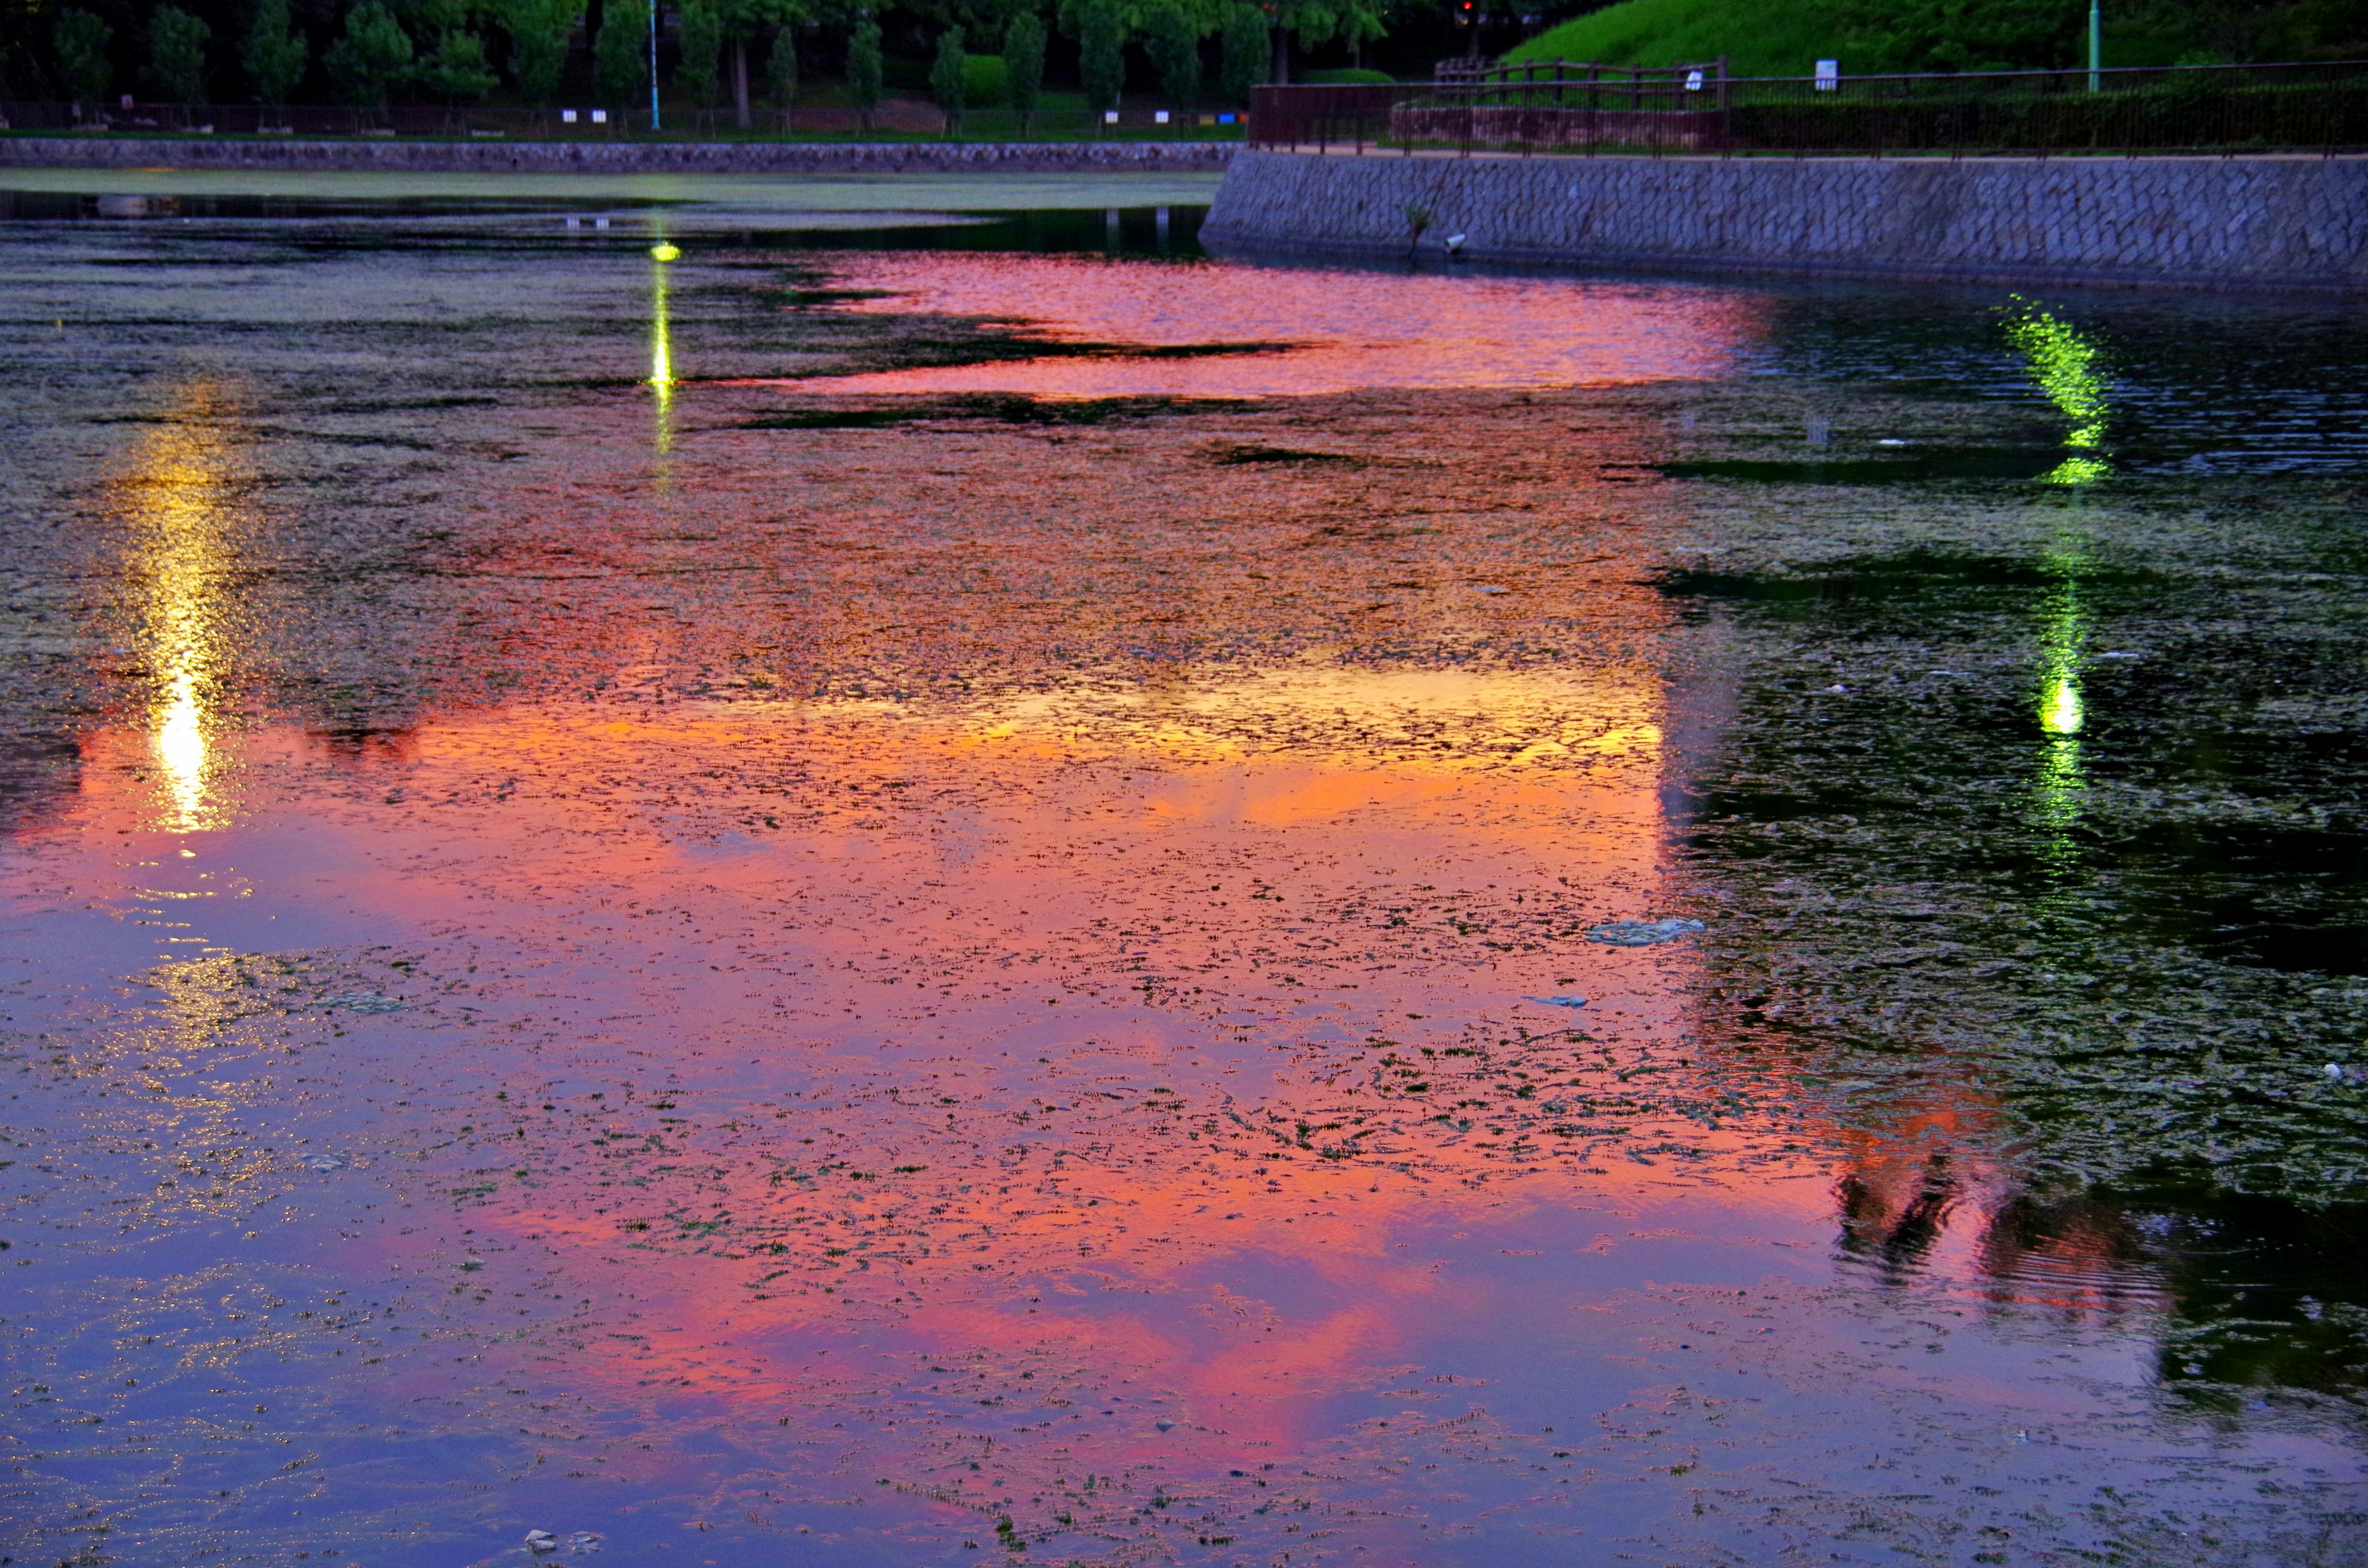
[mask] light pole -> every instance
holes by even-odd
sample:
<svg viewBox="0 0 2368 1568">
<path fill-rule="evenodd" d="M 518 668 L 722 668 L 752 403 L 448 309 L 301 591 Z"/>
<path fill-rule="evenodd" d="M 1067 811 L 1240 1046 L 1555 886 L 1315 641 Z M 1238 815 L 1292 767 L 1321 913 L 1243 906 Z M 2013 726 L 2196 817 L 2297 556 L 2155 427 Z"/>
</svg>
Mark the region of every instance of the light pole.
<svg viewBox="0 0 2368 1568">
<path fill-rule="evenodd" d="M 2090 0 L 2089 17 L 2089 91 L 2093 94 L 2100 91 L 2101 36 L 2100 0 Z"/>
<path fill-rule="evenodd" d="M 660 118 L 657 43 L 657 25 L 658 19 L 657 0 L 649 0 L 649 44 L 650 85 L 652 126 L 655 133 L 660 129 Z"/>
</svg>

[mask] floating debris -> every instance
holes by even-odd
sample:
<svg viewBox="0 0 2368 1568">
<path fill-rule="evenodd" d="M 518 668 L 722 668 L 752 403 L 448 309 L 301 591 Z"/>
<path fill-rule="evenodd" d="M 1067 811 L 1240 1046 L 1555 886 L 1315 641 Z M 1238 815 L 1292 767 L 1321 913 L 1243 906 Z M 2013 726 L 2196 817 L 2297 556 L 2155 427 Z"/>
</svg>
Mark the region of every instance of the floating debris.
<svg viewBox="0 0 2368 1568">
<path fill-rule="evenodd" d="M 1586 934 L 1588 941 L 1601 944 L 1629 947 L 1657 945 L 1702 932 L 1704 926 L 1702 921 L 1679 917 L 1671 917 L 1651 921 L 1629 919 L 1612 921 L 1592 928 Z"/>
<path fill-rule="evenodd" d="M 1530 995 L 1523 999 L 1534 1004 L 1569 1008 L 1585 1007 L 1589 1000 L 1586 997 L 1574 995 L 1561 995 L 1543 996 Z"/>
<path fill-rule="evenodd" d="M 375 993 L 356 992 L 337 994 L 325 999 L 322 1006 L 328 1010 L 341 1009 L 362 1014 L 384 1014 L 402 1010 L 404 1004 L 398 999 Z"/>
<path fill-rule="evenodd" d="M 341 1170 L 363 1168 L 368 1162 L 345 1154 L 333 1153 L 324 1153 L 310 1156 L 304 1163 L 308 1169 L 320 1173 L 328 1173 Z"/>
<path fill-rule="evenodd" d="M 564 1549 L 571 1554 L 587 1554 L 600 1551 L 604 1539 L 599 1533 L 588 1531 L 576 1531 L 564 1538 Z"/>
<path fill-rule="evenodd" d="M 1163 1417 L 1156 1420 L 1154 1425 L 1156 1430 L 1164 1433 L 1172 1429 L 1176 1424 L 1172 1419 Z"/>
<path fill-rule="evenodd" d="M 541 1554 L 555 1551 L 558 1547 L 558 1539 L 547 1531 L 537 1528 L 527 1531 L 524 1538 L 524 1544 L 530 1552 Z"/>
</svg>

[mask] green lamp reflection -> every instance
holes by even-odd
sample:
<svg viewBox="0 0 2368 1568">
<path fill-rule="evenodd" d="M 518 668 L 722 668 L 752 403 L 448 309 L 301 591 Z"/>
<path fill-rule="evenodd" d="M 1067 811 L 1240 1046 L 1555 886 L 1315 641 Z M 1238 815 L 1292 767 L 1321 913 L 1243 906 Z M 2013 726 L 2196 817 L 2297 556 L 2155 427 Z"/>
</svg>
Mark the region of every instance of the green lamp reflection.
<svg viewBox="0 0 2368 1568">
<path fill-rule="evenodd" d="M 2087 792 L 2080 736 L 2087 722 L 2080 671 L 2087 632 L 2076 574 L 2081 560 L 2076 552 L 2050 551 L 2044 559 L 2044 567 L 2058 580 L 2042 606 L 2042 658 L 2036 698 L 2036 720 L 2045 744 L 2033 783 L 2033 816 L 2045 836 L 2041 846 L 2041 859 L 2053 872 L 2068 869 L 2076 852 L 2069 834 L 2081 816 Z"/>
<path fill-rule="evenodd" d="M 2079 485 L 2109 475 L 2112 469 L 2101 454 L 2109 407 L 2096 346 L 2062 320 L 2020 296 L 2011 296 L 2005 327 L 2009 343 L 2024 355 L 2033 381 L 2072 425 L 2065 438 L 2070 455 L 2042 478 L 2044 483 Z"/>
<path fill-rule="evenodd" d="M 680 256 L 679 250 L 661 235 L 651 248 L 652 270 L 651 371 L 647 381 L 654 392 L 655 449 L 662 454 L 671 451 L 673 435 L 672 419 L 676 380 L 672 368 L 668 264 Z"/>
</svg>

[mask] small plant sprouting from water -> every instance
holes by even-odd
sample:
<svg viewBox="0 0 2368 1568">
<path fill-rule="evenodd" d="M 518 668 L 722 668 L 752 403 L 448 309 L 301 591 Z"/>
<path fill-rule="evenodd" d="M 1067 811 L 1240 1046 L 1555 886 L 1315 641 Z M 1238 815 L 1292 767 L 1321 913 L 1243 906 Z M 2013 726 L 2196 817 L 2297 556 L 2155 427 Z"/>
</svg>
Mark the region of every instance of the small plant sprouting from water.
<svg viewBox="0 0 2368 1568">
<path fill-rule="evenodd" d="M 1429 202 L 1418 199 L 1406 201 L 1403 210 L 1409 233 L 1409 259 L 1413 256 L 1422 236 L 1432 224 L 1435 210 Z"/>
</svg>

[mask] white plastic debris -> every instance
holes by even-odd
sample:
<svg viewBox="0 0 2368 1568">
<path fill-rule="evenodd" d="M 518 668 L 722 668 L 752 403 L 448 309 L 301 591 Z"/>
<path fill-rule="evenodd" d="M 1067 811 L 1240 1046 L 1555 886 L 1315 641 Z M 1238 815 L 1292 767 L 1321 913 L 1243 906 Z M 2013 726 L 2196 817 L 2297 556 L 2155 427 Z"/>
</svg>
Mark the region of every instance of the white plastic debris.
<svg viewBox="0 0 2368 1568">
<path fill-rule="evenodd" d="M 1570 1008 L 1577 1008 L 1587 1006 L 1588 999 L 1583 996 L 1570 995 L 1532 996 L 1523 998 L 1534 1004 Z"/>
<path fill-rule="evenodd" d="M 2346 1076 L 2346 1070 L 2341 1064 L 2330 1062 L 2326 1064 L 2322 1070 L 2324 1076 L 2331 1080 L 2340 1080 Z"/>
<path fill-rule="evenodd" d="M 1703 922 L 1681 917 L 1669 917 L 1658 920 L 1619 919 L 1597 926 L 1587 932 L 1587 940 L 1600 944 L 1633 947 L 1656 945 L 1702 932 Z"/>
<path fill-rule="evenodd" d="M 571 1554 L 587 1554 L 600 1551 L 604 1539 L 599 1533 L 588 1531 L 575 1531 L 565 1537 L 564 1549 Z"/>
<path fill-rule="evenodd" d="M 529 1551 L 540 1554 L 554 1551 L 558 1548 L 558 1539 L 549 1532 L 539 1528 L 533 1528 L 525 1533 L 524 1543 Z"/>
</svg>

